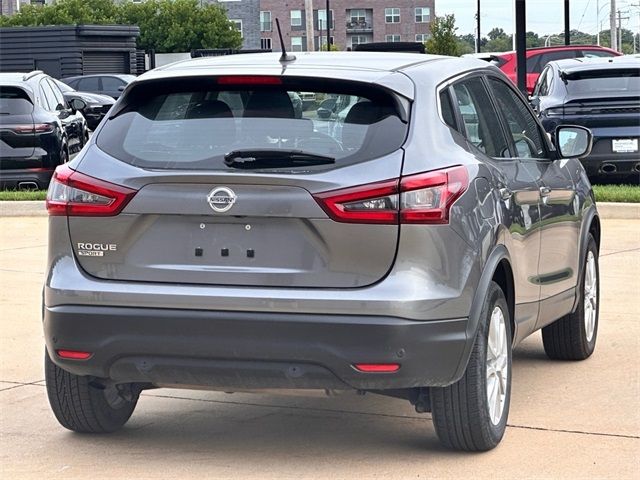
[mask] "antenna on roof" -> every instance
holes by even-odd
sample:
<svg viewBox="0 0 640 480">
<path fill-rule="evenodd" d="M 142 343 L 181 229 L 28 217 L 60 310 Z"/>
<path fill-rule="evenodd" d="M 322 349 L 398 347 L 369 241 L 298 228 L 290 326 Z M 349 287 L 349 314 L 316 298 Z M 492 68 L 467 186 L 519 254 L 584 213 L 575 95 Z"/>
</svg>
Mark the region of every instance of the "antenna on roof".
<svg viewBox="0 0 640 480">
<path fill-rule="evenodd" d="M 278 32 L 280 44 L 281 49 L 282 53 L 279 60 L 281 62 L 287 62 L 296 60 L 296 56 L 287 54 L 284 43 L 280 26 L 279 20 L 280 19 L 276 18 L 276 24 Z"/>
</svg>

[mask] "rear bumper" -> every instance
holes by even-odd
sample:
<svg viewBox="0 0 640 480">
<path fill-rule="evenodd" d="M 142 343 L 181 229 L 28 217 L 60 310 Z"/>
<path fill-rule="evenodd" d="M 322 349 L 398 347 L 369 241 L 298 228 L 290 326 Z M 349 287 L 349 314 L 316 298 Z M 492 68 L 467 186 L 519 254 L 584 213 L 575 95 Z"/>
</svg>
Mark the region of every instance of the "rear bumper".
<svg viewBox="0 0 640 480">
<path fill-rule="evenodd" d="M 637 153 L 632 154 L 593 154 L 581 160 L 589 178 L 601 177 L 622 178 L 631 177 L 635 177 L 640 180 L 640 160 Z"/>
<path fill-rule="evenodd" d="M 45 308 L 44 321 L 45 340 L 52 360 L 62 368 L 75 374 L 109 378 L 118 382 L 148 382 L 156 385 L 180 387 L 207 387 L 219 389 L 295 388 L 363 389 L 385 389 L 449 385 L 460 377 L 465 367 L 463 359 L 467 338 L 467 319 L 422 322 L 392 317 L 351 315 L 285 314 L 281 313 L 214 311 L 69 305 Z M 352 366 L 356 363 L 397 363 L 401 365 L 396 373 L 361 373 Z M 52 353 L 59 349 L 87 351 L 93 354 L 88 360 L 65 360 Z"/>
<path fill-rule="evenodd" d="M 46 189 L 49 184 L 55 168 L 47 169 L 20 169 L 0 170 L 0 189 L 8 189 L 33 188 L 35 183 L 35 189 Z"/>
</svg>

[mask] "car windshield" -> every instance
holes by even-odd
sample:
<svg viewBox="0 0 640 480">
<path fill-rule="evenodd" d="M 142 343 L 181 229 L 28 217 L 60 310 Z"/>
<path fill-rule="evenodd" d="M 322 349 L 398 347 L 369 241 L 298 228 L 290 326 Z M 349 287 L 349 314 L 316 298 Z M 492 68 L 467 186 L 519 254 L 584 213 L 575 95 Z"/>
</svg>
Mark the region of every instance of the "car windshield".
<svg viewBox="0 0 640 480">
<path fill-rule="evenodd" d="M 143 84 L 136 85 L 127 96 L 122 110 L 104 126 L 97 139 L 98 148 L 125 162 L 145 168 L 164 169 L 229 169 L 224 160 L 225 154 L 237 150 L 258 152 L 281 150 L 286 157 L 293 151 L 332 158 L 338 164 L 354 163 L 386 155 L 398 149 L 405 140 L 407 125 L 401 119 L 393 96 L 384 90 L 350 82 L 287 81 L 287 85 L 277 84 L 233 85 L 234 77 L 221 77 L 216 85 L 216 79 L 166 82 L 156 87 Z"/>
<path fill-rule="evenodd" d="M 593 70 L 574 72 L 564 75 L 563 77 L 567 85 L 568 92 L 572 94 L 579 94 L 595 92 L 599 92 L 605 94 L 608 92 L 623 92 L 631 96 L 636 96 L 640 95 L 640 68 L 630 69 L 613 69 Z"/>
</svg>

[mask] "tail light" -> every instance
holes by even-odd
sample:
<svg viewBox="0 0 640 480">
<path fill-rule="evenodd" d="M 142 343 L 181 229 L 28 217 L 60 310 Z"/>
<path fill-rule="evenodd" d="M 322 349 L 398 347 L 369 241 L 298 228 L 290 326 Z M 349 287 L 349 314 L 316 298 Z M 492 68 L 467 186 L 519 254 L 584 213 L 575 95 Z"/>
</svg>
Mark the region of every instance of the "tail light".
<svg viewBox="0 0 640 480">
<path fill-rule="evenodd" d="M 3 125 L 2 129 L 10 130 L 17 134 L 24 134 L 45 133 L 49 133 L 54 131 L 54 125 L 47 123 L 38 123 L 36 124 L 27 124 L 7 125 Z"/>
<path fill-rule="evenodd" d="M 71 216 L 113 216 L 118 215 L 135 194 L 137 191 L 88 176 L 73 170 L 67 165 L 61 165 L 55 171 L 47 193 L 46 205 L 49 215 L 54 216 L 66 215 Z"/>
<path fill-rule="evenodd" d="M 554 117 L 563 116 L 565 112 L 564 111 L 564 107 L 554 107 L 552 108 L 545 109 L 543 113 L 547 116 L 552 117 Z"/>
<path fill-rule="evenodd" d="M 376 183 L 316 194 L 315 199 L 332 220 L 345 223 L 406 224 L 448 224 L 450 209 L 454 202 L 468 189 L 469 181 L 467 170 L 464 166 L 456 166 L 445 169 L 428 172 Z"/>
</svg>

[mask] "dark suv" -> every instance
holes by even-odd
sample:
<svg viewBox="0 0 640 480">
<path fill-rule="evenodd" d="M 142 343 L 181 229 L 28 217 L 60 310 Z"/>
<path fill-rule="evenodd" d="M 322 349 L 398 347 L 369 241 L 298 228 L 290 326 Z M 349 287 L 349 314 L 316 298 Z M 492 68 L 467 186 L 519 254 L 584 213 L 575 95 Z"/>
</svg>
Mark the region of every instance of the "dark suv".
<svg viewBox="0 0 640 480">
<path fill-rule="evenodd" d="M 206 388 L 228 392 L 271 388 L 292 389 L 356 390 L 407 398 L 420 412 L 432 411 L 437 436 L 450 448 L 484 451 L 497 445 L 505 432 L 510 400 L 512 347 L 541 328 L 546 352 L 553 359 L 586 359 L 595 349 L 598 321 L 598 256 L 600 224 L 590 184 L 577 157 L 589 152 L 591 137 L 587 128 L 564 126 L 554 132 L 554 148 L 524 98 L 498 69 L 482 61 L 414 54 L 331 52 L 279 59 L 274 53 L 190 60 L 148 72 L 132 82 L 77 158 L 57 170 L 48 193 L 49 255 L 44 296 L 47 392 L 53 410 L 61 425 L 78 432 L 110 432 L 122 426 L 132 414 L 141 391 L 153 387 Z M 290 92 L 313 92 L 317 99 L 339 98 L 340 112 L 322 119 L 313 108 L 296 115 Z"/>
<path fill-rule="evenodd" d="M 79 110 L 86 106 L 80 99 L 67 103 L 54 80 L 39 70 L 29 73 L 0 73 L 0 188 L 23 189 L 41 189 L 47 187 L 55 167 L 68 161 L 70 155 L 79 151 L 88 139 L 88 131 L 86 122 Z"/>
</svg>

